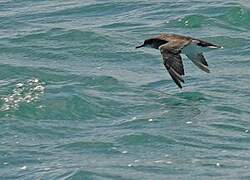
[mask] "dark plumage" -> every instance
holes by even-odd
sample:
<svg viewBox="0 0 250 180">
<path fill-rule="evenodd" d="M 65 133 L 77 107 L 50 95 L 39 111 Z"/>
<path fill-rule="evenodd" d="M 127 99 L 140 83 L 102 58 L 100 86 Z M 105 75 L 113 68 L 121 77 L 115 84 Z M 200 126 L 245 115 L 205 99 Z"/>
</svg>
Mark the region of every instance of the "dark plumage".
<svg viewBox="0 0 250 180">
<path fill-rule="evenodd" d="M 162 34 L 148 39 L 146 39 L 142 45 L 136 47 L 136 48 L 147 47 L 155 48 L 160 50 L 163 60 L 163 63 L 165 67 L 174 81 L 178 86 L 178 87 L 182 88 L 181 82 L 184 83 L 183 77 L 185 74 L 182 60 L 181 53 L 185 54 L 194 64 L 202 70 L 208 73 L 210 72 L 208 68 L 208 64 L 205 58 L 202 53 L 204 48 L 208 48 L 213 49 L 222 48 L 222 47 L 205 41 L 186 36 L 179 35 L 173 34 Z"/>
</svg>

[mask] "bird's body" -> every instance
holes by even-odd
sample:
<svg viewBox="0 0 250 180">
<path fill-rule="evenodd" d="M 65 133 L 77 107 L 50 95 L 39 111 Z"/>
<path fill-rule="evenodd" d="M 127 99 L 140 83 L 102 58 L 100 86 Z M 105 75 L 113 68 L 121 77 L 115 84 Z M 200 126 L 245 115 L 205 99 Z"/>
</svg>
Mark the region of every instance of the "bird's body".
<svg viewBox="0 0 250 180">
<path fill-rule="evenodd" d="M 173 34 L 162 34 L 145 40 L 143 45 L 142 45 L 135 48 L 145 47 L 149 47 L 157 49 L 159 49 L 161 53 L 163 59 L 163 63 L 172 78 L 177 85 L 181 88 L 182 88 L 181 82 L 185 83 L 182 76 L 186 73 L 184 73 L 184 69 L 182 59 L 180 55 L 181 53 L 186 55 L 194 64 L 202 70 L 208 73 L 209 73 L 208 64 L 205 59 L 205 58 L 202 53 L 205 48 L 215 49 L 218 48 L 222 48 L 222 47 L 205 41 L 186 36 L 179 35 Z"/>
</svg>

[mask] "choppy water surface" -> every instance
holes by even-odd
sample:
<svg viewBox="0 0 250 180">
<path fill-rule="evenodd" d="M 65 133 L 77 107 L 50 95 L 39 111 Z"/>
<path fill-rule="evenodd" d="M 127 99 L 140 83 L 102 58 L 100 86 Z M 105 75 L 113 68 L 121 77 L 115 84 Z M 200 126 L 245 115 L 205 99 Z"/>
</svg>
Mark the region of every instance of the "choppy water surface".
<svg viewBox="0 0 250 180">
<path fill-rule="evenodd" d="M 242 0 L 219 0 L 197 1 L 180 0 L 170 1 L 132 1 L 128 0 L 118 1 L 105 0 L 99 1 L 89 0 L 83 1 L 75 0 L 35 1 L 1 0 L 0 5 L 0 127 L 0 179 L 179 179 L 250 179 L 250 66 L 250 2 Z M 172 81 L 164 68 L 158 51 L 149 49 L 135 49 L 144 39 L 161 32 L 168 32 L 195 36 L 224 46 L 223 50 L 212 51 L 205 54 L 211 70 L 210 74 L 203 73 L 184 57 L 186 76 L 183 90 L 179 90 Z"/>
</svg>

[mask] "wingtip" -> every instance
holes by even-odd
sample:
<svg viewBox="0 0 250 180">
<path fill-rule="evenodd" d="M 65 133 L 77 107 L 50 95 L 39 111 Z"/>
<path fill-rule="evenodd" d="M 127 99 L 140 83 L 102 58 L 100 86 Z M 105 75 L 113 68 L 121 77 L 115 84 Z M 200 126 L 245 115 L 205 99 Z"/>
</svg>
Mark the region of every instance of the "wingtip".
<svg viewBox="0 0 250 180">
<path fill-rule="evenodd" d="M 181 84 L 180 83 L 178 84 L 177 82 L 176 85 L 180 88 L 178 89 L 182 89 L 183 88 Z"/>
<path fill-rule="evenodd" d="M 184 84 L 180 84 L 179 88 L 182 90 L 183 86 L 182 85 Z M 182 82 L 183 83 L 185 83 L 184 79 Z"/>
</svg>

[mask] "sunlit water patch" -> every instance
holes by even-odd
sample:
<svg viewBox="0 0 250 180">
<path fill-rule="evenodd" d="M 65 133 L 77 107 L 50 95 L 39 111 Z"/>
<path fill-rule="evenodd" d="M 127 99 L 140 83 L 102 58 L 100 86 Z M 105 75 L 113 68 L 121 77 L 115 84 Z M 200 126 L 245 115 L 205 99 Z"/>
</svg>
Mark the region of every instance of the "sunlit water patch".
<svg viewBox="0 0 250 180">
<path fill-rule="evenodd" d="M 45 84 L 38 79 L 34 78 L 35 79 L 29 79 L 23 82 L 19 82 L 16 84 L 15 85 L 12 91 L 9 95 L 2 97 L 1 99 L 3 103 L 1 109 L 1 111 L 16 110 L 18 109 L 21 104 L 25 104 L 31 103 L 38 100 L 45 90 Z"/>
</svg>

